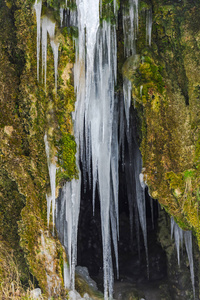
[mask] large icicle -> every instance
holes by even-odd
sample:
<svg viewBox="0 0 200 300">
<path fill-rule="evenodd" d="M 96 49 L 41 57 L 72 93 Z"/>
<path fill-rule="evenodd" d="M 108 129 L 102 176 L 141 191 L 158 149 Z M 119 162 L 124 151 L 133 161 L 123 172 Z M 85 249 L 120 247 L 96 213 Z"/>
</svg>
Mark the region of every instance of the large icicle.
<svg viewBox="0 0 200 300">
<path fill-rule="evenodd" d="M 189 260 L 191 279 L 194 297 L 195 299 L 195 290 L 194 271 L 194 267 L 192 249 L 192 232 L 190 231 L 183 231 L 176 223 L 172 217 L 171 220 L 171 238 L 173 237 L 173 233 L 174 235 L 176 248 L 177 250 L 178 263 L 180 266 L 180 246 L 184 245 L 183 244 L 183 240 L 184 238 L 188 259 Z"/>
<path fill-rule="evenodd" d="M 42 0 L 36 0 L 35 3 L 34 8 L 36 12 L 37 29 L 37 79 L 39 82 L 39 66 L 40 50 L 40 45 L 41 27 L 40 29 L 41 25 L 41 18 L 42 4 Z"/>
</svg>

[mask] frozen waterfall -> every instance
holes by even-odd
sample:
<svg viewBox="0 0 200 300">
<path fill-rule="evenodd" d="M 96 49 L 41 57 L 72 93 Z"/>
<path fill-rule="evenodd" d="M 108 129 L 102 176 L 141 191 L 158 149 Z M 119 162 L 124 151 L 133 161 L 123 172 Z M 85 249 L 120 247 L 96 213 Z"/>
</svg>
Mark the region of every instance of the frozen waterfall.
<svg viewBox="0 0 200 300">
<path fill-rule="evenodd" d="M 118 255 L 117 245 L 118 235 L 118 155 L 117 128 L 118 124 L 114 118 L 115 105 L 114 88 L 116 77 L 116 32 L 115 27 L 104 21 L 101 28 L 99 25 L 99 1 L 77 1 L 79 37 L 76 47 L 75 82 L 75 86 L 77 98 L 74 116 L 75 122 L 75 135 L 80 146 L 81 158 L 83 165 L 83 172 L 87 173 L 89 178 L 90 184 L 93 183 L 93 206 L 94 208 L 95 192 L 98 181 L 98 186 L 101 208 L 101 222 L 103 250 L 104 284 L 104 295 L 105 299 L 112 297 L 113 281 L 112 259 L 111 252 L 111 230 L 116 257 L 116 263 L 118 267 L 117 255 Z M 85 43 L 87 47 L 85 51 Z"/>
</svg>

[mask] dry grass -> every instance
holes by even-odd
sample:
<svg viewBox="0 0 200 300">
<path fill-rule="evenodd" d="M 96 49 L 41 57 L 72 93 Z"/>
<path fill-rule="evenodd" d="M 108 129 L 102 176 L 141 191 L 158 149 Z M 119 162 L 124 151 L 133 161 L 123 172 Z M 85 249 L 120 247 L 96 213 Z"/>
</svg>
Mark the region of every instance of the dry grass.
<svg viewBox="0 0 200 300">
<path fill-rule="evenodd" d="M 17 262 L 13 253 L 13 250 L 8 247 L 5 243 L 0 240 L 0 299 L 5 300 L 16 300 L 20 299 L 25 300 L 32 299 L 30 292 L 34 289 L 34 285 L 30 282 L 28 287 L 23 286 L 20 279 L 20 273 Z"/>
</svg>

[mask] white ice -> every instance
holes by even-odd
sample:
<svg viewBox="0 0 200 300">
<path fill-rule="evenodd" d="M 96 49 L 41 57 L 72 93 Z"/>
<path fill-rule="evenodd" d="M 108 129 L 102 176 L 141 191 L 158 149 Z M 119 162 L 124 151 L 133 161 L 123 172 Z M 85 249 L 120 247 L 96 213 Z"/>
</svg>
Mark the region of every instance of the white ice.
<svg viewBox="0 0 200 300">
<path fill-rule="evenodd" d="M 192 236 L 192 232 L 190 231 L 183 231 L 176 223 L 174 219 L 175 218 L 171 218 L 171 238 L 174 236 L 176 248 L 177 250 L 178 263 L 180 266 L 180 247 L 183 246 L 183 241 L 184 239 L 187 254 L 189 262 L 190 268 L 191 279 L 193 291 L 194 299 L 195 297 L 195 288 L 194 269 L 193 257 Z"/>
<path fill-rule="evenodd" d="M 147 10 L 146 19 L 146 40 L 148 45 L 151 46 L 151 42 L 152 30 L 152 9 L 148 9 L 150 10 Z"/>
<path fill-rule="evenodd" d="M 123 17 L 122 15 L 124 38 L 124 48 L 125 54 L 127 57 L 136 53 L 135 45 L 136 37 L 137 39 L 138 23 L 139 21 L 138 16 L 138 0 L 129 0 L 129 7 L 125 6 L 123 8 Z"/>
<path fill-rule="evenodd" d="M 41 18 L 42 4 L 42 0 L 36 0 L 35 3 L 34 8 L 36 12 L 37 31 L 37 79 L 39 82 L 39 65 L 40 51 L 40 47 L 41 25 Z"/>
<path fill-rule="evenodd" d="M 50 148 L 47 137 L 47 135 L 45 132 L 44 140 L 45 144 L 45 148 L 47 159 L 48 168 L 49 172 L 50 181 L 51 193 L 50 195 L 46 195 L 47 203 L 47 222 L 49 227 L 50 216 L 51 208 L 52 206 L 52 216 L 53 228 L 54 230 L 55 214 L 55 209 L 56 191 L 56 163 L 53 162 L 51 157 L 50 156 Z"/>
</svg>

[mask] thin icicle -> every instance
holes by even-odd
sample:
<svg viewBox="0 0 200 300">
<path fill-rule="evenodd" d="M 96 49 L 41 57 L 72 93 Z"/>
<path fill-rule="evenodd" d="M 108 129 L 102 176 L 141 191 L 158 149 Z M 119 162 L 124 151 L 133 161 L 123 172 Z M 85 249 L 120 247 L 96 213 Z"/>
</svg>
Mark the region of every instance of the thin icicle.
<svg viewBox="0 0 200 300">
<path fill-rule="evenodd" d="M 184 233 L 184 239 L 187 253 L 190 267 L 191 280 L 192 284 L 194 298 L 195 300 L 195 286 L 194 269 L 193 257 L 192 248 L 192 233 L 191 231 L 187 231 L 185 232 Z"/>
<path fill-rule="evenodd" d="M 153 200 L 150 196 L 150 201 L 151 213 L 152 227 L 153 230 L 154 228 L 154 211 L 153 204 Z"/>
<path fill-rule="evenodd" d="M 40 51 L 40 47 L 41 25 L 41 18 L 42 4 L 42 0 L 36 0 L 35 3 L 34 8 L 36 12 L 37 29 L 37 79 L 39 82 L 39 65 Z"/>
<path fill-rule="evenodd" d="M 124 100 L 125 111 L 127 123 L 127 128 L 129 131 L 129 112 L 131 104 L 131 100 L 132 86 L 131 82 L 126 78 L 124 78 L 123 86 Z"/>
<path fill-rule="evenodd" d="M 48 17 L 45 16 L 42 20 L 42 73 L 44 78 L 44 82 L 45 88 L 46 90 L 46 84 L 47 66 L 47 33 L 49 33 L 50 39 L 53 39 L 55 34 L 55 23 L 51 21 Z"/>
<path fill-rule="evenodd" d="M 149 46 L 151 46 L 151 42 L 152 30 L 152 9 L 150 9 L 147 11 L 146 18 L 146 41 Z"/>
<path fill-rule="evenodd" d="M 54 65 L 55 81 L 55 88 L 57 94 L 57 84 L 58 68 L 58 55 L 59 43 L 54 40 L 51 40 L 51 45 L 53 53 L 54 59 Z"/>
<path fill-rule="evenodd" d="M 138 26 L 138 0 L 129 0 L 129 8 L 128 6 L 124 6 L 123 9 L 123 22 L 124 42 L 124 47 L 125 55 L 127 56 L 134 55 L 136 52 L 136 48 L 135 44 L 137 36 Z"/>
<path fill-rule="evenodd" d="M 146 253 L 147 267 L 147 275 L 149 278 L 149 264 L 148 253 L 147 234 L 146 217 L 146 213 L 145 194 L 145 186 L 146 186 L 143 180 L 144 179 L 140 177 L 144 174 L 141 174 L 142 166 L 142 162 L 141 155 L 138 148 L 136 148 L 135 151 L 135 167 L 134 165 L 135 172 L 136 192 L 136 196 L 138 211 L 139 215 L 140 223 L 142 229 L 144 240 L 145 249 Z"/>
<path fill-rule="evenodd" d="M 193 256 L 192 249 L 192 232 L 190 231 L 183 231 L 176 223 L 172 217 L 171 220 L 171 236 L 172 238 L 174 233 L 175 242 L 177 251 L 178 263 L 180 266 L 180 246 L 183 246 L 183 238 L 184 240 L 190 267 L 191 280 L 192 284 L 194 298 L 195 300 L 195 289 L 194 270 Z"/>
<path fill-rule="evenodd" d="M 56 192 L 56 164 L 53 162 L 52 161 L 50 157 L 50 149 L 47 137 L 47 136 L 46 132 L 44 137 L 45 147 L 45 151 L 46 151 L 48 167 L 50 180 L 51 191 L 51 195 L 46 195 L 47 201 L 47 222 L 49 227 L 50 215 L 51 207 L 52 205 L 52 212 L 53 230 L 54 233 L 55 212 L 55 208 Z"/>
<path fill-rule="evenodd" d="M 63 24 L 64 12 L 64 8 L 62 7 L 60 7 L 60 24 L 61 28 Z"/>
<path fill-rule="evenodd" d="M 62 199 L 65 203 L 66 214 L 65 215 L 67 226 L 67 239 L 64 240 L 64 245 L 66 248 L 68 253 L 69 271 L 65 269 L 66 282 L 69 286 L 69 279 L 70 277 L 70 287 L 73 291 L 75 288 L 75 269 L 77 257 L 77 240 L 78 222 L 80 206 L 80 187 L 81 183 L 80 180 L 75 180 L 74 178 L 71 182 L 67 182 L 64 187 L 63 190 Z"/>
</svg>

